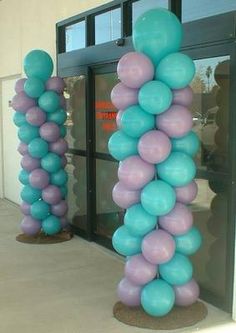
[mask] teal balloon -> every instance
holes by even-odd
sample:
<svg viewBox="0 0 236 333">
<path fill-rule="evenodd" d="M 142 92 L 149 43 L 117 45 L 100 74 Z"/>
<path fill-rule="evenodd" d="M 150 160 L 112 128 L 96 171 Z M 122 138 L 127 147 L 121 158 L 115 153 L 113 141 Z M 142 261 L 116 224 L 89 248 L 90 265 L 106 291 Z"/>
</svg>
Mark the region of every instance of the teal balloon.
<svg viewBox="0 0 236 333">
<path fill-rule="evenodd" d="M 58 171 L 61 167 L 61 159 L 57 154 L 53 153 L 50 152 L 41 159 L 41 165 L 43 169 L 50 173 L 54 173 Z"/>
<path fill-rule="evenodd" d="M 53 71 L 53 62 L 49 54 L 46 52 L 42 50 L 32 50 L 32 51 L 28 53 L 24 59 L 24 70 L 28 78 L 35 77 L 40 79 L 44 81 L 48 80 L 48 79 L 51 75 Z"/>
<path fill-rule="evenodd" d="M 167 10 L 163 8 L 157 8 L 148 11 L 141 15 L 136 21 L 134 25 L 133 34 L 133 44 L 136 51 L 143 53 L 149 57 L 156 66 L 162 58 L 171 53 L 178 51 L 181 45 L 182 39 L 182 27 L 180 22 L 174 14 Z"/>
<path fill-rule="evenodd" d="M 124 218 L 124 223 L 130 233 L 135 236 L 142 236 L 142 237 L 154 229 L 157 223 L 157 217 L 148 213 L 149 212 L 145 211 L 141 204 L 135 204 L 127 209 Z"/>
<path fill-rule="evenodd" d="M 176 251 L 182 254 L 187 255 L 192 255 L 197 252 L 197 250 L 201 247 L 202 241 L 202 236 L 200 232 L 196 227 L 192 227 L 188 232 L 182 235 L 174 237 L 176 245 Z"/>
<path fill-rule="evenodd" d="M 30 175 L 26 170 L 22 169 L 19 174 L 18 178 L 20 182 L 24 185 L 28 185 L 29 183 L 29 175 Z"/>
<path fill-rule="evenodd" d="M 65 199 L 68 193 L 68 187 L 64 185 L 62 186 L 60 186 L 60 188 L 61 194 L 63 199 Z"/>
<path fill-rule="evenodd" d="M 117 229 L 113 235 L 112 239 L 112 243 L 115 250 L 120 254 L 124 256 L 131 256 L 137 254 L 141 252 L 141 245 L 142 239 L 143 238 L 132 235 L 128 230 L 126 226 L 122 226 Z"/>
<path fill-rule="evenodd" d="M 152 215 L 159 216 L 165 215 L 167 214 L 174 208 L 176 200 L 176 195 L 174 189 L 167 183 L 163 181 L 159 180 L 156 180 L 152 181 L 144 187 L 141 193 L 141 202 L 143 207 L 148 213 Z"/>
<path fill-rule="evenodd" d="M 185 255 L 179 253 L 175 253 L 171 260 L 163 264 L 159 264 L 159 272 L 161 277 L 168 283 L 172 285 L 181 285 L 185 284 L 191 280 L 192 279 L 193 269 L 191 262 Z"/>
<path fill-rule="evenodd" d="M 43 109 L 44 111 L 49 113 L 54 112 L 59 108 L 60 102 L 59 96 L 56 92 L 52 91 L 45 91 L 40 97 L 38 100 L 39 107 Z"/>
<path fill-rule="evenodd" d="M 61 230 L 61 224 L 59 218 L 53 215 L 49 215 L 46 219 L 43 220 L 42 225 L 42 230 L 43 230 L 45 234 L 49 235 L 53 235 L 57 233 Z"/>
<path fill-rule="evenodd" d="M 141 304 L 145 311 L 147 313 L 152 316 L 157 317 L 161 317 L 169 313 L 173 307 L 175 302 L 175 293 L 172 287 L 166 282 L 160 279 L 155 279 L 144 286 L 141 293 Z"/>
<path fill-rule="evenodd" d="M 27 144 L 28 144 L 34 139 L 37 137 L 39 137 L 39 131 L 38 127 L 32 126 L 29 124 L 24 124 L 19 128 L 18 133 L 18 138 L 23 142 Z"/>
<path fill-rule="evenodd" d="M 143 85 L 139 91 L 138 98 L 140 106 L 147 112 L 151 114 L 159 114 L 167 110 L 170 106 L 173 98 L 172 93 L 169 87 L 165 84 L 159 81 L 149 81 Z"/>
<path fill-rule="evenodd" d="M 182 152 L 189 155 L 193 157 L 198 152 L 200 145 L 200 141 L 197 135 L 192 131 L 191 130 L 188 134 L 180 138 L 173 139 L 171 140 L 172 144 L 172 151 L 177 152 Z"/>
<path fill-rule="evenodd" d="M 166 160 L 156 166 L 158 175 L 161 179 L 173 186 L 178 187 L 186 185 L 193 180 L 196 174 L 196 166 L 192 158 L 188 155 L 184 153 L 180 152 L 172 152 Z"/>
<path fill-rule="evenodd" d="M 61 169 L 56 172 L 51 174 L 50 179 L 51 184 L 58 186 L 62 186 L 66 184 L 68 180 L 68 176 L 67 172 L 63 169 Z"/>
<path fill-rule="evenodd" d="M 141 107 L 137 105 L 134 105 L 127 108 L 122 115 L 121 120 L 121 127 L 123 131 L 124 132 L 128 135 L 135 138 L 138 138 L 148 131 L 154 128 L 155 124 L 155 120 L 154 116 L 144 111 Z"/>
<path fill-rule="evenodd" d="M 108 142 L 108 148 L 110 153 L 113 157 L 119 161 L 121 161 L 128 157 L 132 155 L 137 155 L 138 153 L 137 144 L 138 146 L 138 139 L 129 136 L 122 131 L 116 131 L 110 138 Z"/>
<path fill-rule="evenodd" d="M 32 217 L 38 220 L 43 220 L 49 215 L 50 211 L 50 207 L 45 201 L 41 200 L 34 202 L 31 206 L 30 210 L 31 214 Z"/>
<path fill-rule="evenodd" d="M 41 190 L 39 190 L 30 186 L 31 185 L 27 185 L 25 186 L 24 186 L 21 192 L 21 197 L 22 201 L 24 201 L 30 204 L 32 204 L 41 198 Z"/>
<path fill-rule="evenodd" d="M 19 112 L 15 112 L 14 117 L 13 115 L 13 120 L 14 124 L 18 127 L 20 127 L 28 122 L 26 120 L 25 114 Z"/>
<path fill-rule="evenodd" d="M 67 133 L 67 129 L 65 125 L 61 125 L 60 128 L 60 135 L 64 138 L 65 137 Z"/>
<path fill-rule="evenodd" d="M 155 78 L 163 82 L 168 85 L 172 89 L 180 89 L 186 87 L 192 80 L 195 74 L 195 67 L 194 63 L 192 59 L 186 55 L 182 53 L 173 53 L 168 55 L 160 61 L 159 65 L 157 66 L 156 71 Z"/>
<path fill-rule="evenodd" d="M 41 158 L 45 156 L 48 152 L 48 143 L 44 140 L 41 138 L 35 138 L 29 143 L 28 148 L 29 153 L 32 157 L 37 158 Z"/>
<path fill-rule="evenodd" d="M 27 95 L 32 98 L 36 98 L 40 97 L 43 92 L 44 92 L 45 88 L 44 82 L 42 80 L 35 77 L 29 77 L 25 82 L 24 86 L 24 90 Z"/>
<path fill-rule="evenodd" d="M 55 122 L 58 125 L 63 125 L 67 118 L 67 116 L 66 112 L 62 109 L 59 109 L 57 110 L 56 111 L 52 113 L 48 113 L 47 116 L 47 121 Z"/>
</svg>

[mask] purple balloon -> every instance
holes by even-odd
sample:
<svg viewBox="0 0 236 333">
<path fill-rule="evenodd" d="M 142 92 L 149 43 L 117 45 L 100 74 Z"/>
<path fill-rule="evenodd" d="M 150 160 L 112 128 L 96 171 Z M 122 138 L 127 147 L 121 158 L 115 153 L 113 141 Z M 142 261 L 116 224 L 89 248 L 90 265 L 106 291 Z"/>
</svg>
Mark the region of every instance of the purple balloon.
<svg viewBox="0 0 236 333">
<path fill-rule="evenodd" d="M 175 188 L 176 196 L 176 200 L 181 203 L 185 204 L 189 204 L 190 203 L 196 198 L 198 191 L 198 187 L 196 182 L 194 181 L 191 182 L 185 186 L 181 187 L 177 187 Z"/>
<path fill-rule="evenodd" d="M 157 265 L 154 265 L 149 262 L 144 258 L 142 254 L 138 255 L 133 256 L 126 262 L 125 267 L 125 275 L 128 280 L 133 283 L 137 285 L 143 285 L 153 280 L 157 275 Z"/>
<path fill-rule="evenodd" d="M 36 104 L 36 103 L 35 99 L 33 99 L 27 96 L 24 91 L 22 91 L 20 92 L 14 96 L 12 100 L 11 105 L 14 110 L 18 112 L 25 113 L 27 112 L 27 110 L 35 106 Z"/>
<path fill-rule="evenodd" d="M 61 158 L 61 162 L 62 168 L 66 168 L 65 167 L 67 164 L 67 159 L 65 155 L 64 154 Z"/>
<path fill-rule="evenodd" d="M 65 216 L 60 218 L 61 228 L 65 229 L 69 227 L 69 221 L 68 220 Z"/>
<path fill-rule="evenodd" d="M 60 129 L 58 125 L 56 123 L 52 122 L 45 122 L 40 128 L 39 133 L 40 131 L 40 136 L 45 140 L 49 142 L 54 142 L 58 140 L 60 136 Z"/>
<path fill-rule="evenodd" d="M 17 150 L 20 154 L 24 156 L 24 155 L 28 154 L 28 145 L 26 143 L 20 142 L 18 146 Z"/>
<path fill-rule="evenodd" d="M 61 200 L 59 203 L 51 206 L 51 213 L 56 216 L 62 217 L 63 216 L 67 213 L 68 209 L 68 206 L 65 200 Z"/>
<path fill-rule="evenodd" d="M 155 174 L 155 168 L 153 164 L 148 163 L 144 161 L 137 155 L 133 156 L 131 156 L 120 162 L 118 170 L 118 177 L 121 182 L 128 188 L 132 190 L 139 190 L 152 180 Z"/>
<path fill-rule="evenodd" d="M 171 212 L 166 215 L 162 216 L 159 217 L 159 224 L 162 228 L 168 232 L 173 235 L 181 235 L 186 233 L 192 227 L 193 221 L 193 216 L 191 211 L 184 204 L 180 203 L 177 202 L 175 206 L 171 211 Z"/>
<path fill-rule="evenodd" d="M 58 94 L 62 94 L 64 90 L 65 86 L 65 82 L 64 81 L 61 77 L 55 76 L 50 78 L 49 78 L 47 82 L 46 83 L 46 88 L 47 90 L 51 90 L 57 92 Z"/>
<path fill-rule="evenodd" d="M 138 151 L 143 160 L 147 162 L 155 164 L 164 161 L 169 155 L 171 151 L 171 142 L 167 135 L 164 133 L 160 131 L 156 130 L 152 130 L 152 131 L 147 132 L 139 139 L 138 146 Z"/>
<path fill-rule="evenodd" d="M 61 138 L 60 138 L 55 142 L 53 142 L 49 144 L 49 149 L 50 151 L 59 155 L 64 155 L 68 150 L 68 144 L 65 139 Z"/>
<path fill-rule="evenodd" d="M 141 53 L 135 52 L 129 52 L 122 56 L 118 63 L 117 70 L 118 76 L 122 83 L 126 85 L 127 87 L 136 89 L 141 87 L 145 83 L 153 79 L 154 75 L 154 67 L 152 63 L 148 57 Z"/>
<path fill-rule="evenodd" d="M 128 189 L 122 182 L 118 182 L 114 187 L 112 193 L 113 201 L 120 207 L 126 209 L 130 207 L 132 205 L 136 203 L 140 202 L 140 191 L 136 191 Z"/>
<path fill-rule="evenodd" d="M 30 174 L 29 178 L 29 182 L 31 186 L 36 188 L 39 189 L 43 189 L 48 186 L 50 178 L 49 179 L 49 175 L 45 170 L 41 169 L 34 169 Z"/>
<path fill-rule="evenodd" d="M 40 168 L 40 160 L 32 157 L 28 154 L 25 154 L 21 160 L 21 167 L 27 171 L 30 172 L 36 169 Z"/>
<path fill-rule="evenodd" d="M 42 192 L 42 196 L 43 200 L 49 204 L 54 205 L 58 204 L 61 201 L 62 197 L 60 189 L 56 186 L 54 185 L 50 185 L 45 188 L 44 188 Z"/>
<path fill-rule="evenodd" d="M 178 138 L 183 136 L 187 134 L 191 129 L 193 124 L 192 117 L 191 113 L 189 111 L 186 107 L 179 105 L 172 105 L 168 110 L 156 117 L 156 127 L 166 133 L 169 137 L 174 138 Z"/>
<path fill-rule="evenodd" d="M 64 109 L 66 109 L 66 100 L 63 94 L 62 93 L 59 97 L 60 103 L 60 107 Z"/>
<path fill-rule="evenodd" d="M 127 279 L 128 278 L 123 278 L 118 285 L 117 292 L 119 300 L 124 304 L 128 306 L 139 306 L 141 302 L 141 293 L 142 287 L 134 284 Z"/>
<path fill-rule="evenodd" d="M 30 215 L 30 210 L 31 206 L 30 204 L 26 202 L 22 202 L 20 205 L 20 209 L 23 214 L 26 215 Z"/>
<path fill-rule="evenodd" d="M 191 87 L 189 86 L 186 87 L 182 89 L 173 90 L 173 97 L 172 104 L 182 105 L 183 106 L 188 107 L 192 104 L 193 98 L 193 92 Z"/>
<path fill-rule="evenodd" d="M 36 235 L 41 229 L 41 225 L 40 221 L 34 219 L 30 216 L 25 216 L 21 223 L 21 229 L 24 234 L 31 236 Z"/>
<path fill-rule="evenodd" d="M 155 265 L 164 263 L 170 260 L 173 256 L 175 252 L 175 242 L 173 238 L 170 234 L 163 230 L 154 230 L 145 236 L 142 242 L 142 253 L 146 260 Z"/>
<path fill-rule="evenodd" d="M 117 109 L 119 110 L 123 110 L 125 109 L 129 106 L 136 104 L 138 104 L 138 91 L 137 89 L 133 89 L 126 86 L 122 83 L 120 82 L 112 89 L 111 94 L 111 98 L 112 102 Z"/>
<path fill-rule="evenodd" d="M 41 126 L 44 122 L 45 124 L 46 118 L 46 113 L 40 108 L 36 106 L 34 107 L 29 109 L 26 114 L 26 119 L 28 123 L 34 126 Z"/>
<path fill-rule="evenodd" d="M 197 283 L 194 279 L 191 279 L 189 282 L 183 285 L 174 286 L 175 296 L 175 304 L 179 306 L 188 306 L 196 302 L 199 297 L 200 291 L 199 287 Z"/>
<path fill-rule="evenodd" d="M 121 118 L 124 112 L 124 110 L 119 110 L 117 113 L 116 118 L 116 122 L 118 130 L 119 129 L 121 129 Z"/>
<path fill-rule="evenodd" d="M 20 80 L 19 78 L 16 82 L 15 87 L 15 91 L 16 93 L 20 93 L 20 92 L 24 91 L 24 85 L 27 79 L 25 78 L 21 78 Z"/>
</svg>

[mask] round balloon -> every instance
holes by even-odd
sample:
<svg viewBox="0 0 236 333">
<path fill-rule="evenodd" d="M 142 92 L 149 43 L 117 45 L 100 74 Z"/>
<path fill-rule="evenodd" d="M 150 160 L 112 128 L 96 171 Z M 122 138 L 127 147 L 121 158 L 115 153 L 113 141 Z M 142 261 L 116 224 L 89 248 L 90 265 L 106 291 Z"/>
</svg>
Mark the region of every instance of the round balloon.
<svg viewBox="0 0 236 333">
<path fill-rule="evenodd" d="M 30 173 L 29 180 L 31 186 L 39 189 L 43 189 L 48 186 L 49 182 L 49 175 L 45 170 L 41 169 L 35 169 Z"/>
<path fill-rule="evenodd" d="M 63 125 L 67 118 L 67 116 L 66 112 L 62 109 L 59 109 L 57 110 L 56 111 L 51 113 L 47 113 L 47 121 L 51 122 L 55 122 L 58 125 Z"/>
<path fill-rule="evenodd" d="M 141 286 L 134 284 L 126 278 L 123 278 L 120 282 L 117 289 L 117 294 L 120 301 L 124 304 L 128 306 L 139 306 L 140 304 Z"/>
<path fill-rule="evenodd" d="M 65 137 L 67 132 L 66 127 L 67 126 L 62 125 L 58 128 L 60 128 L 60 135 L 64 138 Z"/>
<path fill-rule="evenodd" d="M 51 173 L 54 173 L 58 171 L 61 167 L 61 158 L 56 154 L 50 152 L 42 158 L 41 163 L 42 168 Z"/>
<path fill-rule="evenodd" d="M 27 79 L 26 78 L 22 78 L 17 80 L 14 88 L 16 93 L 18 93 L 24 91 L 24 84 Z"/>
<path fill-rule="evenodd" d="M 138 138 L 145 133 L 150 130 L 154 128 L 155 124 L 155 121 L 154 116 L 144 111 L 141 107 L 137 105 L 134 105 L 127 108 L 122 115 L 121 120 L 121 127 L 124 132 L 128 135 L 135 138 Z"/>
<path fill-rule="evenodd" d="M 60 129 L 58 125 L 53 122 L 45 122 L 40 128 L 39 132 L 41 137 L 45 140 L 51 143 L 54 142 L 55 142 L 59 139 L 60 135 Z"/>
<path fill-rule="evenodd" d="M 190 260 L 185 256 L 179 253 L 176 253 L 172 258 L 171 260 L 163 264 L 159 265 L 159 272 L 162 278 L 168 283 L 172 285 L 182 285 L 188 282 L 192 279 L 193 268 Z"/>
<path fill-rule="evenodd" d="M 135 23 L 133 31 L 133 44 L 136 51 L 143 53 L 149 57 L 156 66 L 162 58 L 168 54 L 178 51 L 181 45 L 182 37 L 182 28 L 181 24 L 176 16 L 171 12 L 163 8 L 156 8 L 145 12 L 144 14 L 140 15 Z"/>
<path fill-rule="evenodd" d="M 59 104 L 60 108 L 65 109 L 67 108 L 67 102 L 63 94 L 61 94 L 60 96 L 59 94 L 59 99 L 60 103 Z"/>
<path fill-rule="evenodd" d="M 13 119 L 14 124 L 18 127 L 19 127 L 25 124 L 26 123 L 26 119 L 25 114 L 19 112 L 15 112 Z"/>
<path fill-rule="evenodd" d="M 24 155 L 28 154 L 28 145 L 22 142 L 20 142 L 18 146 L 17 150 L 20 154 L 24 156 Z"/>
<path fill-rule="evenodd" d="M 155 170 L 154 165 L 151 164 L 144 161 L 137 155 L 135 155 L 127 158 L 121 162 L 120 162 L 118 170 L 118 177 L 121 182 L 128 188 L 132 190 L 138 190 L 140 189 L 154 178 Z"/>
<path fill-rule="evenodd" d="M 194 180 L 186 185 L 181 187 L 177 187 L 175 188 L 176 196 L 177 201 L 184 204 L 188 204 L 192 202 L 196 197 L 198 192 L 198 188 L 196 183 Z"/>
<path fill-rule="evenodd" d="M 191 87 L 189 86 L 186 87 L 181 89 L 177 89 L 172 91 L 173 93 L 173 97 L 172 104 L 182 105 L 183 106 L 188 107 L 192 104 L 193 98 L 193 92 Z"/>
<path fill-rule="evenodd" d="M 51 215 L 50 215 L 45 219 L 43 220 L 42 225 L 42 230 L 43 230 L 45 234 L 49 235 L 53 235 L 57 233 L 61 230 L 61 224 L 59 218 L 55 216 Z"/>
<path fill-rule="evenodd" d="M 126 209 L 132 205 L 138 203 L 140 200 L 140 191 L 138 190 L 131 190 L 126 187 L 122 182 L 118 182 L 114 187 L 112 191 L 112 197 L 114 202 L 120 207 Z"/>
<path fill-rule="evenodd" d="M 148 184 L 144 187 L 141 193 L 141 202 L 143 207 L 148 213 L 152 215 L 161 216 L 169 213 L 174 207 L 176 199 L 175 191 L 174 190 L 170 185 L 163 181 L 159 180 L 154 180 Z"/>
<path fill-rule="evenodd" d="M 31 205 L 25 202 L 22 202 L 20 205 L 20 209 L 22 213 L 22 214 L 26 215 L 30 215 L 30 211 Z"/>
<path fill-rule="evenodd" d="M 160 178 L 170 184 L 170 185 L 179 187 L 180 186 L 184 186 L 191 182 L 195 176 L 196 172 L 196 166 L 194 162 L 191 157 L 190 157 L 184 153 L 180 152 L 174 152 L 169 155 L 169 156 L 165 161 L 161 163 L 156 165 L 158 175 Z"/>
<path fill-rule="evenodd" d="M 61 94 L 63 93 L 65 87 L 65 83 L 63 79 L 63 78 L 56 76 L 49 78 L 47 82 L 46 83 L 46 89 L 49 90 L 55 91 L 56 93 Z"/>
<path fill-rule="evenodd" d="M 43 109 L 44 111 L 49 113 L 52 112 L 56 111 L 59 107 L 60 105 L 60 101 L 59 97 L 57 93 L 53 91 L 47 91 L 43 93 L 38 100 L 39 107 Z"/>
<path fill-rule="evenodd" d="M 143 238 L 132 235 L 128 230 L 126 226 L 122 226 L 117 229 L 113 235 L 112 239 L 112 243 L 115 250 L 120 254 L 125 256 L 129 256 L 137 254 L 141 252 L 141 245 L 142 239 Z"/>
<path fill-rule="evenodd" d="M 167 110 L 170 106 L 172 101 L 172 93 L 169 87 L 164 83 L 160 81 L 149 81 L 142 86 L 139 92 L 138 97 L 139 103 L 142 108 L 147 112 L 151 114 L 158 114 L 162 113 Z"/>
<path fill-rule="evenodd" d="M 31 205 L 31 207 L 30 212 L 32 217 L 39 220 L 43 220 L 44 219 L 49 215 L 50 211 L 50 207 L 47 203 L 42 200 L 40 200 L 35 202 Z"/>
<path fill-rule="evenodd" d="M 59 138 L 58 140 L 49 144 L 49 148 L 50 152 L 52 152 L 59 155 L 64 155 L 68 150 L 68 144 L 66 140 L 62 138 Z"/>
<path fill-rule="evenodd" d="M 173 53 L 169 54 L 164 58 L 160 62 L 157 67 L 155 76 L 156 80 L 160 80 L 166 84 L 172 89 L 180 89 L 186 87 L 192 80 L 195 74 L 195 66 L 193 60 L 188 56 L 182 53 L 176 52 L 178 53 Z"/>
<path fill-rule="evenodd" d="M 59 187 L 61 195 L 61 196 L 64 200 L 65 198 L 66 197 L 68 193 L 68 189 L 67 186 L 63 185 L 65 186 L 61 186 Z"/>
<path fill-rule="evenodd" d="M 33 203 L 41 198 L 41 190 L 34 188 L 29 185 L 25 185 L 21 191 L 21 199 L 26 202 L 30 204 L 34 204 Z"/>
<path fill-rule="evenodd" d="M 125 276 L 133 283 L 137 285 L 144 285 L 153 280 L 157 275 L 157 266 L 152 264 L 145 259 L 142 254 L 138 255 L 135 255 L 129 258 L 125 265 Z"/>
<path fill-rule="evenodd" d="M 193 123 L 192 116 L 191 114 L 186 107 L 179 105 L 172 105 L 167 111 L 160 115 L 156 117 L 156 127 L 166 133 L 169 137 L 174 138 L 179 138 L 185 135 L 191 130 Z"/>
<path fill-rule="evenodd" d="M 180 235 L 184 234 L 188 231 L 189 231 L 192 226 L 193 222 L 193 218 L 191 210 L 186 206 L 184 204 L 180 203 L 177 202 L 175 206 L 172 211 L 165 215 L 160 217 L 159 222 L 160 227 L 168 232 L 173 235 Z"/>
<path fill-rule="evenodd" d="M 202 236 L 200 232 L 196 227 L 193 227 L 186 233 L 175 237 L 176 249 L 178 252 L 188 256 L 192 255 L 197 252 L 197 250 L 201 247 L 202 241 Z"/>
<path fill-rule="evenodd" d="M 44 83 L 42 80 L 35 77 L 29 77 L 25 82 L 24 86 L 24 90 L 27 95 L 32 98 L 36 98 L 40 97 L 43 92 L 44 92 L 45 88 Z"/>
<path fill-rule="evenodd" d="M 116 119 L 116 124 L 118 129 L 121 129 L 121 119 L 122 115 L 124 112 L 124 110 L 120 110 L 117 112 Z"/>
<path fill-rule="evenodd" d="M 46 114 L 43 110 L 36 106 L 34 107 L 29 109 L 26 114 L 26 119 L 29 124 L 35 126 L 41 126 L 46 120 Z"/>
<path fill-rule="evenodd" d="M 174 306 L 175 298 L 175 294 L 173 288 L 166 282 L 160 279 L 155 279 L 147 284 L 142 290 L 141 295 L 141 302 L 142 306 L 147 313 L 152 316 L 157 317 L 161 317 L 169 313 Z"/>
<path fill-rule="evenodd" d="M 149 58 L 142 53 L 134 52 L 129 52 L 122 56 L 118 63 L 117 69 L 117 73 L 119 78 L 127 87 L 134 88 L 140 88 L 144 83 L 149 81 L 153 79 L 154 73 L 154 67 L 152 63 Z"/>
<path fill-rule="evenodd" d="M 199 286 L 198 285 L 194 279 L 193 279 L 183 285 L 175 286 L 174 285 L 175 299 L 175 304 L 179 306 L 189 306 L 196 302 L 199 296 L 200 292 Z"/>
<path fill-rule="evenodd" d="M 37 158 L 43 158 L 46 154 L 47 156 L 48 150 L 48 143 L 44 140 L 40 138 L 35 138 L 29 143 L 28 148 L 29 153 L 32 157 Z"/>
<path fill-rule="evenodd" d="M 39 159 L 34 158 L 31 156 L 27 154 L 25 154 L 22 159 L 21 162 L 21 167 L 27 171 L 29 172 L 40 167 L 40 163 Z"/>
<path fill-rule="evenodd" d="M 138 146 L 138 151 L 143 160 L 150 163 L 154 164 L 159 163 L 165 160 L 169 155 L 171 151 L 171 142 L 167 135 L 164 133 L 160 131 L 156 130 L 152 130 L 152 131 L 147 132 L 139 139 Z"/>
<path fill-rule="evenodd" d="M 41 225 L 40 221 L 34 219 L 30 216 L 25 216 L 21 223 L 21 229 L 23 233 L 29 236 L 33 236 L 39 233 L 41 228 Z"/>
<path fill-rule="evenodd" d="M 157 223 L 157 217 L 153 215 L 151 215 L 143 209 L 142 205 L 140 204 L 135 204 L 127 209 L 127 210 L 124 217 L 124 223 L 131 234 L 137 236 L 143 236 L 149 232 L 154 229 Z"/>
<path fill-rule="evenodd" d="M 68 180 L 68 176 L 67 172 L 63 169 L 60 169 L 56 172 L 51 174 L 50 179 L 51 184 L 59 186 L 65 185 L 66 184 Z"/>
<path fill-rule="evenodd" d="M 137 89 L 133 89 L 126 86 L 122 83 L 121 82 L 114 86 L 114 87 L 111 92 L 111 100 L 114 105 L 117 109 L 125 109 L 130 106 L 133 105 L 138 104 L 138 91 Z"/>
<path fill-rule="evenodd" d="M 59 187 L 58 187 L 54 185 L 48 185 L 47 187 L 42 190 L 42 199 L 47 203 L 53 205 L 57 204 L 61 201 L 62 197 L 62 195 Z"/>
<path fill-rule="evenodd" d="M 26 123 L 21 126 L 20 127 L 18 131 L 18 138 L 23 142 L 27 144 L 31 143 L 29 142 L 31 141 L 39 136 L 39 129 L 36 127 Z"/>
<path fill-rule="evenodd" d="M 24 185 L 28 185 L 29 183 L 29 172 L 25 171 L 27 170 L 22 169 L 19 174 L 18 178 L 20 182 Z"/>
<path fill-rule="evenodd" d="M 24 91 L 21 91 L 13 97 L 11 102 L 11 106 L 14 110 L 22 113 L 26 113 L 28 109 L 35 106 L 36 104 L 36 103 L 35 99 L 33 99 L 27 96 Z"/>
<path fill-rule="evenodd" d="M 142 253 L 146 260 L 155 265 L 160 264 L 167 262 L 172 258 L 175 253 L 175 243 L 174 239 L 170 234 L 163 230 L 154 230 L 148 234 L 143 238 L 142 245 Z"/>
<path fill-rule="evenodd" d="M 113 133 L 108 142 L 108 148 L 111 155 L 116 159 L 120 161 L 132 155 L 137 155 L 138 151 L 137 149 L 138 139 L 130 137 L 122 131 L 115 131 L 117 132 Z"/>
<path fill-rule="evenodd" d="M 51 206 L 51 213 L 56 216 L 62 217 L 66 214 L 68 210 L 68 206 L 65 200 L 61 200 L 59 203 Z"/>
<path fill-rule="evenodd" d="M 176 138 L 171 140 L 172 144 L 172 151 L 176 151 L 185 153 L 193 157 L 198 151 L 200 146 L 200 142 L 198 136 L 192 131 L 191 130 L 188 134 L 180 138 Z"/>
<path fill-rule="evenodd" d="M 28 53 L 24 59 L 24 70 L 28 78 L 34 77 L 38 78 L 44 81 L 46 81 L 51 75 L 53 71 L 53 62 L 49 54 L 46 52 L 42 50 L 32 50 L 32 51 Z"/>
</svg>

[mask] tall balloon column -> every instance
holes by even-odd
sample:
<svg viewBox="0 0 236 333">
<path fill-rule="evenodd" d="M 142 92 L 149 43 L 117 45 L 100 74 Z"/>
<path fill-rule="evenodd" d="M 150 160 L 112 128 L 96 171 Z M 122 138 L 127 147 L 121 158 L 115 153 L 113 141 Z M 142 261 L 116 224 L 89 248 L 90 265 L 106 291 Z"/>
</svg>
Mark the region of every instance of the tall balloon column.
<svg viewBox="0 0 236 333">
<path fill-rule="evenodd" d="M 192 130 L 192 116 L 188 108 L 192 101 L 192 91 L 189 85 L 195 74 L 195 67 L 192 59 L 179 51 L 182 39 L 182 26 L 174 14 L 164 9 L 153 9 L 140 16 L 134 26 L 133 42 L 135 51 L 125 54 L 119 61 L 117 70 L 120 81 L 112 90 L 111 97 L 113 103 L 119 111 L 117 115 L 118 131 L 111 136 L 108 145 L 111 155 L 119 161 L 118 175 L 119 181 L 113 189 L 113 199 L 117 205 L 125 209 L 124 225 L 118 228 L 113 235 L 113 247 L 119 253 L 127 257 L 125 268 L 125 276 L 118 285 L 118 298 L 127 306 L 142 306 L 145 312 L 153 316 L 165 316 L 174 305 L 187 306 L 194 303 L 199 295 L 199 288 L 192 276 L 193 268 L 188 257 L 197 251 L 201 244 L 201 235 L 197 228 L 193 226 L 193 219 L 191 211 L 187 206 L 197 196 L 197 186 L 194 180 L 196 168 L 193 158 L 199 147 L 199 139 Z"/>
<path fill-rule="evenodd" d="M 64 169 L 66 165 L 66 159 L 65 154 L 68 148 L 67 143 L 64 138 L 66 133 L 64 123 L 66 119 L 65 102 L 63 95 L 64 85 L 63 79 L 59 77 L 51 77 L 53 70 L 53 62 L 49 54 L 41 50 L 34 50 L 27 54 L 24 60 L 24 69 L 27 79 L 19 79 L 16 83 L 15 88 L 16 94 L 12 100 L 12 107 L 16 111 L 13 119 L 16 126 L 19 127 L 18 136 L 21 142 L 18 147 L 18 151 L 22 156 L 21 165 L 22 169 L 19 175 L 20 182 L 24 185 L 21 194 L 22 203 L 20 207 L 24 216 L 21 226 L 23 233 L 30 236 L 36 235 L 41 231 L 48 235 L 54 235 L 67 225 L 66 217 L 67 209 L 67 204 L 65 200 L 67 189 L 66 185 L 68 176 Z"/>
</svg>

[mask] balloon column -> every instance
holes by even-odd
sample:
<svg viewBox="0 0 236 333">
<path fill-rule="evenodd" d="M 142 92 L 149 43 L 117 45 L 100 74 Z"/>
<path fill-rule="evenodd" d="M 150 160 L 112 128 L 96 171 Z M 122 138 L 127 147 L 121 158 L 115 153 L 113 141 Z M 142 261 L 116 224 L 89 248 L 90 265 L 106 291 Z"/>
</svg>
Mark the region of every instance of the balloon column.
<svg viewBox="0 0 236 333">
<path fill-rule="evenodd" d="M 14 118 L 15 125 L 19 127 L 18 136 L 21 142 L 18 147 L 18 151 L 22 156 L 21 165 L 22 169 L 19 175 L 19 180 L 24 186 L 21 192 L 21 197 L 23 201 L 21 205 L 21 210 L 24 216 L 21 226 L 22 231 L 27 235 L 33 235 L 38 234 L 41 230 L 48 235 L 52 235 L 57 233 L 66 226 L 67 204 L 65 200 L 67 189 L 66 185 L 68 176 L 65 170 L 66 160 L 65 154 L 68 148 L 67 143 L 64 138 L 66 130 L 64 124 L 66 119 L 65 102 L 63 95 L 64 85 L 63 79 L 59 77 L 51 77 L 53 69 L 53 62 L 49 54 L 41 50 L 34 50 L 27 54 L 24 60 L 24 70 L 28 79 L 19 79 L 16 83 L 15 88 L 16 94 L 12 100 L 12 106 L 15 111 Z"/>
<path fill-rule="evenodd" d="M 201 244 L 201 234 L 193 224 L 192 214 L 187 205 L 197 196 L 197 186 L 194 180 L 196 169 L 193 158 L 199 147 L 199 141 L 192 129 L 192 116 L 187 107 L 192 103 L 192 91 L 189 85 L 195 74 L 194 62 L 186 55 L 179 52 L 182 38 L 182 27 L 176 16 L 166 9 L 154 9 L 145 13 L 137 19 L 134 28 L 133 41 L 135 52 L 126 53 L 118 63 L 117 72 L 121 82 L 114 87 L 111 94 L 112 101 L 118 110 L 117 119 L 118 131 L 111 136 L 108 145 L 111 155 L 119 161 L 118 175 L 119 181 L 113 189 L 113 198 L 117 205 L 125 209 L 124 225 L 118 228 L 113 236 L 113 246 L 117 252 L 127 257 L 125 268 L 125 278 L 118 284 L 118 297 L 127 306 L 137 306 L 141 304 L 144 310 L 152 316 L 162 316 L 167 314 L 174 305 L 187 306 L 195 302 L 199 295 L 199 288 L 192 276 L 193 268 L 188 256 L 196 252 Z"/>
</svg>

